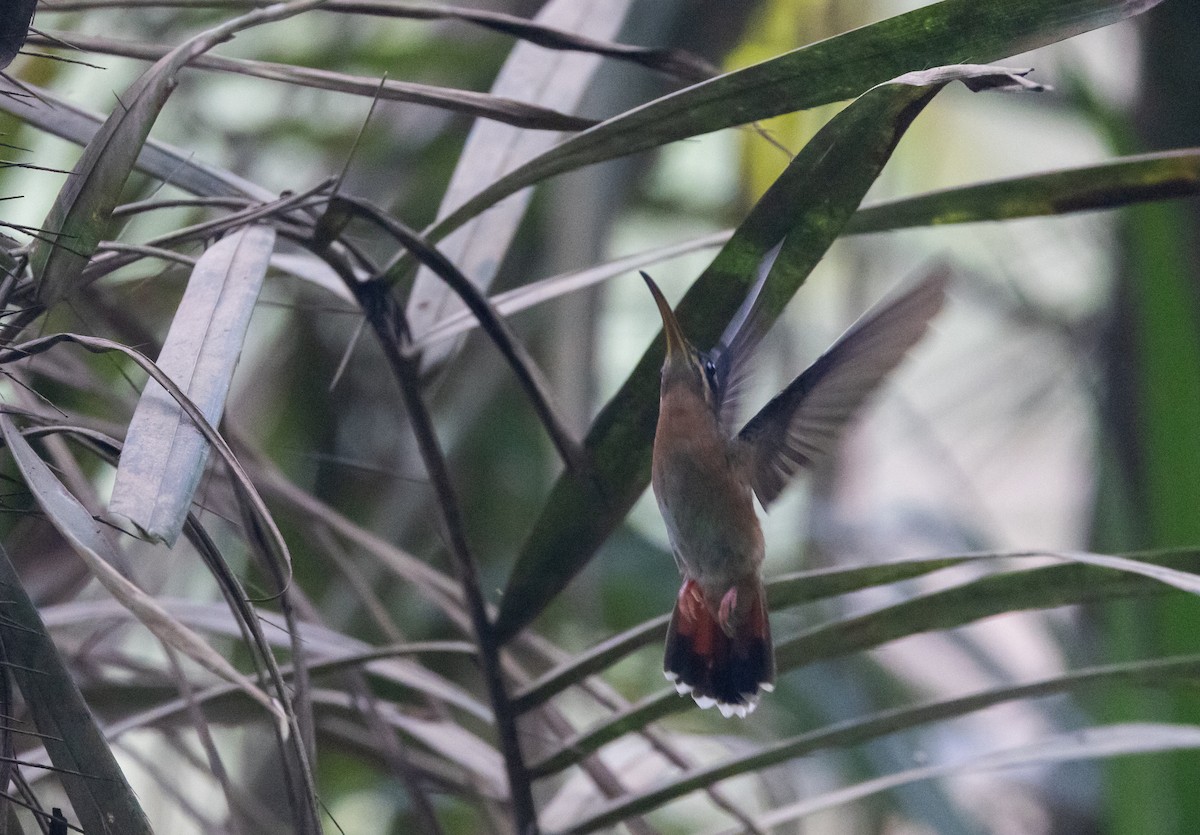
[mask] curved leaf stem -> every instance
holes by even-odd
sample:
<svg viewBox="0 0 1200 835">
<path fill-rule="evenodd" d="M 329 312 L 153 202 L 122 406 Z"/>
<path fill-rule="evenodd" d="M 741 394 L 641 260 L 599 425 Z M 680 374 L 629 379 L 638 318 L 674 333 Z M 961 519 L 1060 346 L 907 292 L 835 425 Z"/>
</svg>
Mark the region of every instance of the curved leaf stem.
<svg viewBox="0 0 1200 835">
<path fill-rule="evenodd" d="M 477 318 L 481 326 L 510 365 L 563 461 L 570 471 L 580 474 L 584 472 L 587 461 L 581 445 L 572 437 L 552 405 L 550 395 L 533 359 L 485 295 L 451 262 L 433 245 L 416 232 L 366 201 L 338 196 L 331 201 L 331 210 L 336 211 L 336 203 L 344 204 L 348 209 L 365 215 L 394 237 L 417 258 L 445 281 Z"/>
<path fill-rule="evenodd" d="M 373 78 L 262 61 L 235 59 L 212 55 L 200 55 L 188 62 L 192 68 L 242 75 L 301 86 L 363 96 L 378 95 L 381 99 L 420 104 L 502 122 L 530 130 L 579 131 L 597 124 L 596 120 L 574 116 L 543 107 L 466 90 L 392 80 L 379 81 Z M 76 48 L 90 52 L 153 61 L 163 59 L 171 50 L 154 44 L 138 43 L 73 33 L 68 36 L 35 36 L 30 40 L 43 45 L 57 46 L 66 41 Z"/>
<path fill-rule="evenodd" d="M 515 713 L 506 690 L 500 658 L 500 649 L 481 589 L 477 569 L 467 541 L 457 497 L 432 421 L 421 394 L 419 372 L 414 360 L 405 353 L 407 330 L 403 314 L 388 286 L 379 280 L 352 283 L 352 287 L 368 320 L 376 331 L 386 358 L 398 382 L 422 459 L 438 499 L 437 506 L 448 545 L 463 592 L 464 602 L 475 633 L 481 669 L 493 710 L 497 735 L 507 774 L 515 829 L 520 835 L 538 832 L 538 827 L 531 782 L 520 746 Z"/>
</svg>

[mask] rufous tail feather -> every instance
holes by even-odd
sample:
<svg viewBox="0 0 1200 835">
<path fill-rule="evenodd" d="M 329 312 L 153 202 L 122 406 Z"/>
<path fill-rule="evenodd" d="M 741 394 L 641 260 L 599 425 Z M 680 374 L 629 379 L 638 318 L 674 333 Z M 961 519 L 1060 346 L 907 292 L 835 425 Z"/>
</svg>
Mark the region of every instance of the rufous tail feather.
<svg viewBox="0 0 1200 835">
<path fill-rule="evenodd" d="M 724 716 L 746 717 L 757 705 L 761 691 L 772 691 L 774 678 L 774 656 L 762 582 L 751 585 L 746 616 L 731 635 L 721 628 L 718 614 L 709 610 L 697 581 L 688 578 L 679 592 L 668 630 L 663 672 L 681 694 L 691 694 L 701 708 L 716 706 Z M 741 594 L 748 593 L 743 585 Z"/>
</svg>

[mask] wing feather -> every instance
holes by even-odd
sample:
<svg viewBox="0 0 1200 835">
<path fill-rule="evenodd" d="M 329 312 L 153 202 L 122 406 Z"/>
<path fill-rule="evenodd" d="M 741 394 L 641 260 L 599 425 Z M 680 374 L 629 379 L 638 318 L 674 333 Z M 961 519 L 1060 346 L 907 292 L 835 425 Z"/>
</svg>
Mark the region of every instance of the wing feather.
<svg viewBox="0 0 1200 835">
<path fill-rule="evenodd" d="M 716 397 L 716 409 L 719 421 L 727 436 L 732 436 L 737 419 L 741 398 L 749 383 L 751 365 L 749 361 L 768 328 L 762 309 L 762 289 L 783 245 L 782 241 L 769 250 L 762 258 L 757 269 L 755 281 L 742 304 L 722 335 L 718 343 L 709 354 L 714 366 L 714 390 Z"/>
<path fill-rule="evenodd" d="M 949 276 L 948 267 L 939 266 L 910 288 L 890 299 L 884 299 L 851 326 L 836 343 L 749 421 L 738 435 L 748 456 L 750 483 L 764 508 L 774 501 L 797 471 L 830 453 L 848 422 L 926 331 L 930 320 L 942 307 Z"/>
</svg>

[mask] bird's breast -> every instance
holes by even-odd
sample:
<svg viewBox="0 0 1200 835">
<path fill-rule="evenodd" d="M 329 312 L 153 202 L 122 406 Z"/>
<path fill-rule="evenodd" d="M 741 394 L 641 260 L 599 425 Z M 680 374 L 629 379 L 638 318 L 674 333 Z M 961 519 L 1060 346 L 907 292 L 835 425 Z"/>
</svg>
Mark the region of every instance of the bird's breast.
<svg viewBox="0 0 1200 835">
<path fill-rule="evenodd" d="M 763 541 L 750 490 L 729 439 L 724 435 L 710 409 L 701 410 L 663 397 L 654 449 L 652 473 L 653 488 L 674 550 L 689 575 L 708 588 L 727 587 L 760 566 L 763 556 Z"/>
</svg>

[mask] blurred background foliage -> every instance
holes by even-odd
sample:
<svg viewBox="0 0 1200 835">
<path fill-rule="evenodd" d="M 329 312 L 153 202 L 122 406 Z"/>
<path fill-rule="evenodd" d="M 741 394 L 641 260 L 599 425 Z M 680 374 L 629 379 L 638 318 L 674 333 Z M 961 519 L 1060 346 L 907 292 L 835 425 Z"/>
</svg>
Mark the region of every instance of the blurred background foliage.
<svg viewBox="0 0 1200 835">
<path fill-rule="evenodd" d="M 837 458 L 806 476 L 765 517 L 769 576 L 951 554 L 1098 550 L 1111 554 L 1200 544 L 1200 205 L 1192 198 L 1097 212 L 848 236 L 838 239 L 761 347 L 754 404 L 781 388 L 876 298 L 937 257 L 954 265 L 952 300 L 930 336 L 846 437 Z M 274 265 L 256 306 L 221 428 L 263 494 L 291 552 L 296 610 L 342 651 L 409 641 L 460 641 L 468 634 L 429 590 L 395 566 L 409 555 L 452 576 L 446 536 L 403 402 L 357 306 Z M 543 826 L 563 830 L 594 813 L 606 771 L 609 797 L 638 792 L 674 774 L 897 707 L 1052 678 L 1083 667 L 1195 653 L 1200 610 L 1192 595 L 1176 592 L 1047 609 L 1019 598 L 1002 615 L 907 637 L 789 671 L 751 720 L 735 724 L 689 709 L 652 727 L 677 755 L 670 766 L 635 732 L 619 735 L 587 773 L 576 766 L 534 786 Z M 1005 60 L 1053 88 L 1033 96 L 946 89 L 910 128 L 865 203 L 1103 161 L 1114 156 L 1200 146 L 1200 17 L 1189 2 L 1175 0 L 1133 19 Z M 266 715 L 233 698 L 205 703 L 209 731 L 193 716 L 113 731 L 132 715 L 178 698 L 181 680 L 151 637 L 119 619 L 9 465 L 2 542 L 157 832 L 297 831 Z M 194 160 L 234 173 L 269 193 L 301 192 L 344 172 L 340 188 L 418 229 L 433 223 L 474 119 L 427 105 L 381 100 L 367 122 L 370 97 L 191 67 L 185 70 L 150 134 Z M 404 676 L 318 675 L 316 782 L 328 831 L 506 831 L 510 824 L 476 661 L 462 651 L 429 651 Z M 804 144 L 845 104 L 841 102 L 693 138 L 555 177 L 540 187 L 496 270 L 491 294 L 737 225 Z M 783 832 L 1163 833 L 1186 831 L 1200 819 L 1200 760 L 1194 750 L 1102 760 L 1035 755 L 1022 769 L 964 768 L 780 824 Z M 969 714 L 767 765 L 623 823 L 633 832 L 724 831 L 768 810 L 931 765 L 959 762 L 1102 723 L 1200 724 L 1194 674 L 1134 684 L 1111 681 L 1038 699 L 1015 698 Z M 446 453 L 485 599 L 496 604 L 562 465 L 492 342 L 476 330 L 422 389 Z M 517 41 L 468 23 L 317 11 L 239 33 L 215 55 L 486 92 Z M 649 493 L 507 656 L 512 687 L 670 609 L 679 581 Z M 568 428 L 581 438 L 659 332 L 657 313 L 634 270 L 514 314 L 509 322 L 541 366 Z M 104 115 L 148 62 L 69 46 L 73 36 L 170 47 L 255 5 L 47 0 L 38 5 L 34 34 L 7 75 Z M 728 72 L 923 5 L 915 2 L 636 0 L 602 40 L 685 49 Z M 63 330 L 105 337 L 156 355 L 191 272 L 188 263 L 146 258 L 108 276 L 32 323 L 24 338 Z M 123 437 L 144 375 L 116 358 L 55 349 L 4 383 L 5 404 Z M 0 113 L 7 158 L 0 182 L 13 253 L 43 224 L 80 147 Z M 604 670 L 609 711 L 576 687 L 556 699 L 555 716 L 523 719 L 521 744 L 535 762 L 608 713 L 661 691 L 660 645 L 655 641 Z M 119 537 L 141 586 L 165 601 L 215 604 L 189 621 L 243 667 L 250 658 L 220 610 L 218 588 L 190 542 L 168 549 Z M 777 611 L 772 620 L 779 640 L 1030 564 L 975 560 L 940 572 Z M 216 466 L 196 493 L 198 518 L 265 616 L 280 611 L 226 474 Z M 602 119 L 685 86 L 685 82 L 629 64 L 603 60 L 575 113 Z M 89 511 L 100 513 L 113 482 L 110 460 L 51 439 L 41 448 Z M 111 219 L 103 238 L 139 243 L 212 217 L 211 206 L 183 205 Z M 712 247 L 649 267 L 673 303 L 712 260 Z M 396 247 L 377 227 L 356 219 L 344 239 L 383 265 Z M 120 202 L 183 197 L 185 191 L 135 172 Z M 475 0 L 471 7 L 531 18 L 542 3 Z M 26 799 L 67 807 L 62 790 L 39 774 Z M 204 734 L 211 733 L 233 779 L 223 787 Z M 9 810 L 8 831 L 37 831 L 33 817 Z M 442 691 L 442 685 L 479 706 L 473 713 Z"/>
</svg>

